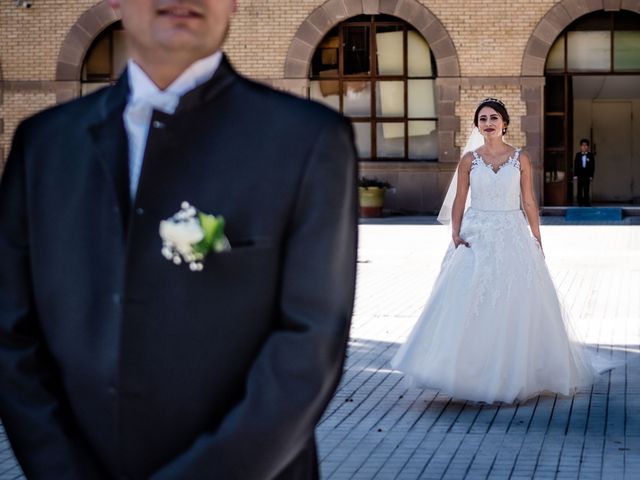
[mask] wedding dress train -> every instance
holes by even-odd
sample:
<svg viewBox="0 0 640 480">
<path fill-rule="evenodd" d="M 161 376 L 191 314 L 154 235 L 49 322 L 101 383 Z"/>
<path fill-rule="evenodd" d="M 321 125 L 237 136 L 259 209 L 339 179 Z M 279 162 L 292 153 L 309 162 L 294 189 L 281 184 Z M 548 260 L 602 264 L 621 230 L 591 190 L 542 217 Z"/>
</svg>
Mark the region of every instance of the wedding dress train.
<svg viewBox="0 0 640 480">
<path fill-rule="evenodd" d="M 405 373 L 413 384 L 436 389 L 456 398 L 489 403 L 521 401 L 544 392 L 572 395 L 578 388 L 593 384 L 597 371 L 584 347 L 577 342 L 564 314 L 540 247 L 532 235 L 520 206 L 520 150 L 519 149 L 495 172 L 475 151 L 470 174 L 471 207 L 464 213 L 460 235 L 471 247 L 450 245 L 428 302 L 408 339 L 392 360 L 392 367 Z"/>
</svg>

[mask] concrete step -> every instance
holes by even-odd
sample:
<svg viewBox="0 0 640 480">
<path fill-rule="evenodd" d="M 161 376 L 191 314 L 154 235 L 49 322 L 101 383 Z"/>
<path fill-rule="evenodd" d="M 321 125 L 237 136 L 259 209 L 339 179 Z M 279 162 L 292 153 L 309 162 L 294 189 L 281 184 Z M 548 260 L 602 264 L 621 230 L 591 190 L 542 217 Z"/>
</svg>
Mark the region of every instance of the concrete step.
<svg viewBox="0 0 640 480">
<path fill-rule="evenodd" d="M 621 221 L 623 216 L 623 209 L 614 207 L 573 207 L 567 209 L 565 213 L 565 219 L 569 221 Z"/>
<path fill-rule="evenodd" d="M 612 221 L 627 217 L 633 217 L 640 216 L 640 206 L 636 205 L 597 205 L 590 207 L 558 206 L 545 206 L 541 208 L 541 215 L 546 216 L 562 216 L 569 220 L 601 220 Z"/>
</svg>

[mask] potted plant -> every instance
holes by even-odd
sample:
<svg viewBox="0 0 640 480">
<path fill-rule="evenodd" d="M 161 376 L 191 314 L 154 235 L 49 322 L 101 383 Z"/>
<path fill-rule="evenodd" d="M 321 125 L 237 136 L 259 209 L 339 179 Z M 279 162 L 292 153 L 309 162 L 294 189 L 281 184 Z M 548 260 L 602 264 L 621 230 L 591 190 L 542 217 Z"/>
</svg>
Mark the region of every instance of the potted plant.
<svg viewBox="0 0 640 480">
<path fill-rule="evenodd" d="M 386 190 L 393 188 L 390 183 L 373 178 L 368 178 L 363 176 L 359 180 L 359 196 L 360 216 L 365 218 L 378 217 L 382 216 L 382 211 L 384 200 Z"/>
</svg>

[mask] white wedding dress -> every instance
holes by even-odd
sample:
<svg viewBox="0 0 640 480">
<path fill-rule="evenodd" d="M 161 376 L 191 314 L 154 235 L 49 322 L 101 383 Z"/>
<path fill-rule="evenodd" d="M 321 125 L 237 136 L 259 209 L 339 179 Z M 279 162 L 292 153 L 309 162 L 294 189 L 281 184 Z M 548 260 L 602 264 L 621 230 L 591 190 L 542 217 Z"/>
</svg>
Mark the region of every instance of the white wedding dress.
<svg viewBox="0 0 640 480">
<path fill-rule="evenodd" d="M 455 398 L 488 403 L 499 402 L 514 403 L 545 392 L 571 396 L 578 388 L 592 384 L 597 373 L 587 351 L 574 337 L 562 308 L 539 245 L 532 235 L 520 206 L 520 166 L 518 149 L 496 172 L 475 151 L 470 174 L 470 208 L 464 213 L 460 235 L 470 246 L 449 247 L 427 304 L 408 339 L 392 360 L 392 367 L 404 372 L 412 384 L 439 390 Z"/>
</svg>

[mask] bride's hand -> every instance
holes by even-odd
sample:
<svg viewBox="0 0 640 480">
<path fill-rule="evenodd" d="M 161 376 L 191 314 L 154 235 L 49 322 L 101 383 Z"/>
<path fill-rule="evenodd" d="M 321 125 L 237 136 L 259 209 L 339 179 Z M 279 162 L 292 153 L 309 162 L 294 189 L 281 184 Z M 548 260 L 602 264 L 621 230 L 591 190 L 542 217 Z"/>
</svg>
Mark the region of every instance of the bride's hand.
<svg viewBox="0 0 640 480">
<path fill-rule="evenodd" d="M 459 247 L 457 246 L 463 245 L 469 248 L 470 246 L 470 244 L 464 240 L 458 235 L 453 235 L 453 242 L 456 249 Z"/>
<path fill-rule="evenodd" d="M 542 248 L 541 240 L 538 238 L 534 236 L 534 241 L 535 239 L 536 244 L 543 256 L 543 258 L 546 258 L 543 247 Z"/>
</svg>

